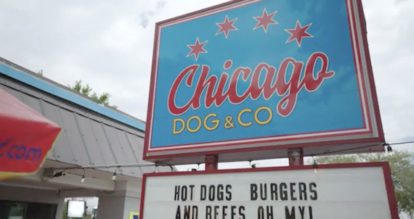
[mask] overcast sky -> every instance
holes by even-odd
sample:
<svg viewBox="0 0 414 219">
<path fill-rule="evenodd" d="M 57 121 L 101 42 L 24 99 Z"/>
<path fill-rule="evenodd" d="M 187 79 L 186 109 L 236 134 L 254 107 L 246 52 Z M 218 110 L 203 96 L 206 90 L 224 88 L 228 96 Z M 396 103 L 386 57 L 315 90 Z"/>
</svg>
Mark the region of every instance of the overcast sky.
<svg viewBox="0 0 414 219">
<path fill-rule="evenodd" d="M 0 56 L 34 71 L 43 70 L 44 76 L 63 84 L 74 84 L 75 80 L 81 79 L 93 87 L 98 93 L 111 92 L 111 104 L 117 105 L 119 109 L 136 117 L 144 120 L 146 115 L 154 28 L 155 22 L 223 2 L 223 0 L 210 0 L 206 1 L 192 0 L 86 0 L 72 0 L 68 1 L 46 0 L 0 0 Z M 388 142 L 414 140 L 414 0 L 363 0 L 367 21 L 369 42 L 381 112 L 386 136 Z M 263 162 L 259 165 L 274 165 L 274 162 Z M 246 162 L 240 166 L 247 166 Z"/>
</svg>

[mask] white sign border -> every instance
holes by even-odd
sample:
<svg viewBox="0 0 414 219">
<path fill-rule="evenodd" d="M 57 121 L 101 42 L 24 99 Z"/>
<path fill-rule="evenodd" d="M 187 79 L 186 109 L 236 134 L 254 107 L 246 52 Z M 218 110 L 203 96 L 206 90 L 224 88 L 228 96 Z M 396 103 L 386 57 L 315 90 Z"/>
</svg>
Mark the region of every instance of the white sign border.
<svg viewBox="0 0 414 219">
<path fill-rule="evenodd" d="M 141 195 L 140 209 L 140 213 L 141 219 L 145 219 L 144 216 L 145 190 L 146 184 L 147 179 L 152 177 L 175 176 L 192 175 L 211 174 L 209 175 L 218 174 L 240 173 L 253 172 L 265 172 L 284 171 L 307 170 L 312 170 L 314 166 L 310 165 L 306 165 L 302 166 L 294 166 L 272 167 L 260 168 L 238 169 L 232 169 L 212 171 L 199 171 L 177 172 L 148 173 L 143 175 Z M 336 164 L 330 164 L 318 165 L 318 169 L 338 169 L 361 168 L 367 168 L 371 167 L 382 168 L 384 177 L 384 179 L 391 217 L 393 219 L 399 219 L 399 215 L 398 211 L 397 202 L 395 196 L 390 167 L 388 162 L 374 162 L 370 163 L 358 163 Z"/>
</svg>

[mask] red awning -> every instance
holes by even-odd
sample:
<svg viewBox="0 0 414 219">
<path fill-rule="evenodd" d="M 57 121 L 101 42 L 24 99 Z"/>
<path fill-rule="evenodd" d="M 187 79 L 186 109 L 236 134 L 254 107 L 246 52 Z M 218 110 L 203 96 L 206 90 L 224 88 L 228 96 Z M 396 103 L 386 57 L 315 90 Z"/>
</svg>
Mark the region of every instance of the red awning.
<svg viewBox="0 0 414 219">
<path fill-rule="evenodd" d="M 0 88 L 0 180 L 35 173 L 42 165 L 58 136 L 61 130 L 61 128 L 10 94 Z"/>
</svg>

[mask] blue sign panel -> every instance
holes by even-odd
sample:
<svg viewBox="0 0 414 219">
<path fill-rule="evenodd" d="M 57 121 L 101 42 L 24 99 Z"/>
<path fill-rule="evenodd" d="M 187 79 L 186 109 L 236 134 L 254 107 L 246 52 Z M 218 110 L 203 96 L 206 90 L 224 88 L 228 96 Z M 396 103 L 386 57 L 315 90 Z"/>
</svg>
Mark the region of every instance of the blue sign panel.
<svg viewBox="0 0 414 219">
<path fill-rule="evenodd" d="M 144 158 L 174 156 L 178 154 L 205 153 L 241 149 L 245 152 L 259 147 L 280 148 L 317 146 L 331 142 L 350 145 L 354 142 L 379 142 L 383 140 L 382 131 L 366 46 L 364 27 L 361 23 L 363 18 L 361 2 L 354 0 L 320 0 L 316 1 L 300 0 L 252 0 L 232 2 L 162 22 L 157 24 L 145 146 Z"/>
</svg>

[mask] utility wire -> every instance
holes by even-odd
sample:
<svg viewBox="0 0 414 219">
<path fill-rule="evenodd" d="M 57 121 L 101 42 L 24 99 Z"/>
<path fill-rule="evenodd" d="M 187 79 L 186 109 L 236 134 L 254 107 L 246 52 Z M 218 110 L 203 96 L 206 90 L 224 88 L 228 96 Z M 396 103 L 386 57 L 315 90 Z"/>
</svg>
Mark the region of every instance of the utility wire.
<svg viewBox="0 0 414 219">
<path fill-rule="evenodd" d="M 174 173 L 174 169 L 172 165 L 164 163 L 139 163 L 135 164 L 120 165 L 98 166 L 92 166 L 78 167 L 56 168 L 50 168 L 56 172 L 51 176 L 46 179 L 43 180 L 46 181 L 53 178 L 58 177 L 65 175 L 65 171 L 70 170 L 81 169 L 83 170 L 82 181 L 83 182 L 85 175 L 85 169 L 95 169 L 116 168 L 115 173 L 114 171 L 114 176 L 116 176 L 116 171 L 122 167 L 126 168 L 131 167 L 148 167 L 153 166 L 155 167 L 154 172 L 160 166 L 166 166 L 170 167 L 172 173 L 173 171 Z M 344 152 L 348 151 L 361 149 L 373 147 L 377 147 L 380 145 L 378 144 L 371 144 L 373 145 L 368 145 L 356 147 L 349 148 L 338 150 L 322 152 L 322 153 L 313 154 L 309 155 L 309 156 L 313 157 L 314 161 L 314 168 L 317 168 L 317 165 L 315 161 L 314 156 L 326 155 Z M 387 147 L 388 151 L 392 150 L 390 146 L 402 145 L 409 144 L 414 144 L 414 139 L 413 141 L 409 141 L 390 143 L 382 143 L 382 146 Z M 116 183 L 114 189 L 115 192 L 116 187 Z M 112 190 L 110 193 L 113 192 Z"/>
<path fill-rule="evenodd" d="M 62 172 L 67 170 L 82 169 L 101 169 L 118 168 L 141 167 L 149 167 L 156 166 L 154 167 L 162 166 L 166 166 L 170 167 L 170 168 L 173 173 L 174 169 L 171 164 L 161 163 L 138 163 L 134 164 L 119 165 L 93 166 L 77 167 L 57 168 L 53 170 L 63 170 Z M 355 150 L 368 148 L 372 147 L 376 147 L 380 144 L 371 144 L 373 145 L 368 145 L 349 148 L 338 150 L 326 151 L 321 153 L 317 153 L 309 155 L 310 156 L 317 156 L 326 155 L 344 152 Z M 397 142 L 391 143 L 382 143 L 383 146 L 394 146 L 401 145 L 410 144 L 414 143 L 414 140 L 412 141 Z"/>
<path fill-rule="evenodd" d="M 406 141 L 402 142 L 390 143 L 390 145 L 398 145 L 409 144 L 414 143 L 414 139 L 413 141 Z"/>
<path fill-rule="evenodd" d="M 375 144 L 371 145 L 368 145 L 355 147 L 343 149 L 338 150 L 328 151 L 320 153 L 313 154 L 310 156 L 316 156 L 327 155 L 335 153 L 345 152 L 348 151 L 361 149 L 373 147 L 376 147 L 380 144 Z M 397 142 L 393 143 L 382 143 L 383 146 L 394 146 L 408 144 L 414 143 L 414 140 L 412 141 Z"/>
<path fill-rule="evenodd" d="M 331 151 L 331 150 L 320 153 L 311 154 L 310 156 L 316 156 L 327 155 L 337 153 L 345 152 L 355 150 L 369 148 L 373 147 L 377 147 L 380 145 L 378 144 L 375 144 L 371 145 L 361 146 L 349 148 L 336 150 Z M 387 145 L 383 143 L 382 145 L 385 146 Z"/>
</svg>

